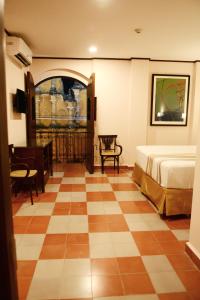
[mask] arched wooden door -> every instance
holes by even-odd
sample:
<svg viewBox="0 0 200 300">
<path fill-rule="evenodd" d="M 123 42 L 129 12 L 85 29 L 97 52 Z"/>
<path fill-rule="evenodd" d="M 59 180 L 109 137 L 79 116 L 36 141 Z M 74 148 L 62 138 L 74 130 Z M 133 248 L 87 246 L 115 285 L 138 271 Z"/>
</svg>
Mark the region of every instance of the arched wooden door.
<svg viewBox="0 0 200 300">
<path fill-rule="evenodd" d="M 94 132 L 95 134 L 94 126 L 96 118 L 96 106 L 95 87 L 95 74 L 93 73 L 90 77 L 89 83 L 87 87 L 87 135 L 86 154 L 86 167 L 89 172 L 90 173 L 94 173 Z"/>
<path fill-rule="evenodd" d="M 33 78 L 31 73 L 29 72 L 27 72 L 25 83 L 26 83 L 27 100 L 27 104 L 26 123 L 26 128 L 27 142 L 27 146 L 34 146 L 36 142 L 36 121 L 35 102 L 35 90 Z"/>
</svg>

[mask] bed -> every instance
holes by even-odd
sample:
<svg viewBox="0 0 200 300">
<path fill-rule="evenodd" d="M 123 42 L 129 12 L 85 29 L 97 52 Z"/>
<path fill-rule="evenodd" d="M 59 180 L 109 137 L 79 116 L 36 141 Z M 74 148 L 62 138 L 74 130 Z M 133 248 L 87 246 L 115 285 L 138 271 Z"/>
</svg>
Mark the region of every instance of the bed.
<svg viewBox="0 0 200 300">
<path fill-rule="evenodd" d="M 155 146 L 150 145 L 146 146 L 136 146 L 136 161 L 134 171 L 134 179 L 137 184 L 140 185 L 141 191 L 143 193 L 153 202 L 159 214 L 166 215 L 166 216 L 182 214 L 191 214 L 192 195 L 194 175 L 196 155 L 196 146 L 191 145 L 173 146 Z"/>
</svg>

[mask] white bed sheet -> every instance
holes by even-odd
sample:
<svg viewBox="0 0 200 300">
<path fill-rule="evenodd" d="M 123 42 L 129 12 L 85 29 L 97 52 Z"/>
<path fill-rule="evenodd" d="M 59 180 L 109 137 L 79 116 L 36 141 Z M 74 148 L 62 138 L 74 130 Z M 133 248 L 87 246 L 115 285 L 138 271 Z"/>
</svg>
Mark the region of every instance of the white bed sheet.
<svg viewBox="0 0 200 300">
<path fill-rule="evenodd" d="M 158 145 L 149 145 L 145 146 L 136 146 L 136 162 L 143 170 L 145 173 L 147 170 L 147 165 L 149 156 L 154 155 L 159 155 L 153 158 L 151 174 L 152 178 L 158 182 L 162 187 L 169 188 L 177 188 L 188 189 L 193 188 L 194 174 L 195 164 L 195 160 L 191 158 L 180 159 L 176 157 L 172 157 L 169 159 L 167 155 L 175 155 L 182 154 L 187 156 L 187 154 L 196 154 L 196 146 L 192 145 L 187 145 L 175 146 L 170 145 L 164 146 Z M 158 156 L 161 155 L 161 157 Z M 165 155 L 166 154 L 166 159 Z"/>
</svg>

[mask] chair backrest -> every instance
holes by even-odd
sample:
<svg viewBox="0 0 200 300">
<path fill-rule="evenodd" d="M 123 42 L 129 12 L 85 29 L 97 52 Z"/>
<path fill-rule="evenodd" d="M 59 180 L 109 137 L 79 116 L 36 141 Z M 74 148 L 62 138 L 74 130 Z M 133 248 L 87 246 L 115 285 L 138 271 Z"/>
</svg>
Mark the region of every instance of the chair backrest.
<svg viewBox="0 0 200 300">
<path fill-rule="evenodd" d="M 9 150 L 9 160 L 10 168 L 13 169 L 30 169 L 34 169 L 36 168 L 35 163 L 35 158 L 31 156 L 19 156 L 15 155 L 15 149 L 13 144 L 9 144 L 8 146 Z M 18 168 L 17 166 L 18 164 Z M 24 168 L 23 166 L 24 164 Z"/>
<path fill-rule="evenodd" d="M 117 135 L 98 135 L 99 140 L 100 144 L 100 150 L 115 150 L 116 142 Z"/>
</svg>

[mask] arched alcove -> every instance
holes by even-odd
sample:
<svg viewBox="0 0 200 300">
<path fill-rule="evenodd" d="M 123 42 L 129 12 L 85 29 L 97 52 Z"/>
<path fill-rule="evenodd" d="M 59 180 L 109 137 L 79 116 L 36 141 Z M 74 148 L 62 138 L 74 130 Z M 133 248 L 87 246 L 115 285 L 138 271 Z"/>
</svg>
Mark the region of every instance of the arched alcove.
<svg viewBox="0 0 200 300">
<path fill-rule="evenodd" d="M 89 82 L 89 78 L 84 75 L 83 74 L 73 70 L 69 69 L 61 68 L 57 68 L 59 69 L 53 69 L 47 70 L 44 72 L 40 74 L 39 73 L 35 79 L 35 83 L 36 85 L 40 82 L 48 78 L 60 76 L 69 77 L 76 79 L 81 82 L 87 86 Z"/>
<path fill-rule="evenodd" d="M 37 130 L 36 134 L 38 139 L 47 139 L 49 138 L 53 140 L 53 158 L 57 161 L 74 162 L 78 161 L 85 162 L 87 168 L 90 173 L 94 173 L 94 122 L 96 118 L 96 109 L 95 86 L 95 74 L 91 74 L 90 78 L 74 70 L 62 68 L 54 68 L 56 69 L 51 69 L 41 72 L 34 76 L 36 95 L 35 99 L 36 103 L 36 118 L 37 120 L 38 106 L 42 100 L 38 97 L 42 94 L 37 89 L 40 84 L 47 80 L 54 79 L 60 77 L 73 79 L 84 85 L 86 90 L 85 115 L 86 126 L 72 126 L 68 124 L 62 124 L 61 128 L 57 128 L 60 126 L 55 126 L 55 122 L 49 131 L 47 127 L 45 132 L 38 129 Z M 49 88 L 49 93 L 51 96 L 48 106 L 54 106 L 54 112 L 56 111 L 55 106 L 56 101 L 55 96 L 55 88 L 53 86 Z M 67 110 L 73 110 L 70 104 L 73 106 L 73 101 L 69 101 L 67 107 L 60 107 L 60 118 L 65 116 Z M 50 114 L 50 108 L 46 107 L 44 110 L 44 118 L 46 113 Z M 60 97 L 60 102 L 64 102 L 70 99 L 63 99 Z M 63 93 L 58 93 L 59 97 Z M 83 117 L 80 112 L 80 117 Z"/>
<path fill-rule="evenodd" d="M 46 78 L 38 83 L 35 87 L 36 115 L 36 122 L 37 128 L 57 128 L 61 129 L 68 128 L 86 128 L 87 122 L 87 89 L 86 85 L 77 79 L 71 77 L 63 76 L 58 76 L 50 77 Z"/>
<path fill-rule="evenodd" d="M 87 118 L 87 87 L 85 83 L 88 80 L 72 72 L 60 72 L 54 70 L 54 72 L 46 72 L 38 78 L 42 79 L 35 86 L 36 128 L 37 137 L 44 139 L 51 138 L 53 141 L 53 149 L 54 159 L 58 161 L 85 161 L 86 138 Z M 75 77 L 65 76 L 68 74 L 72 75 Z"/>
</svg>

